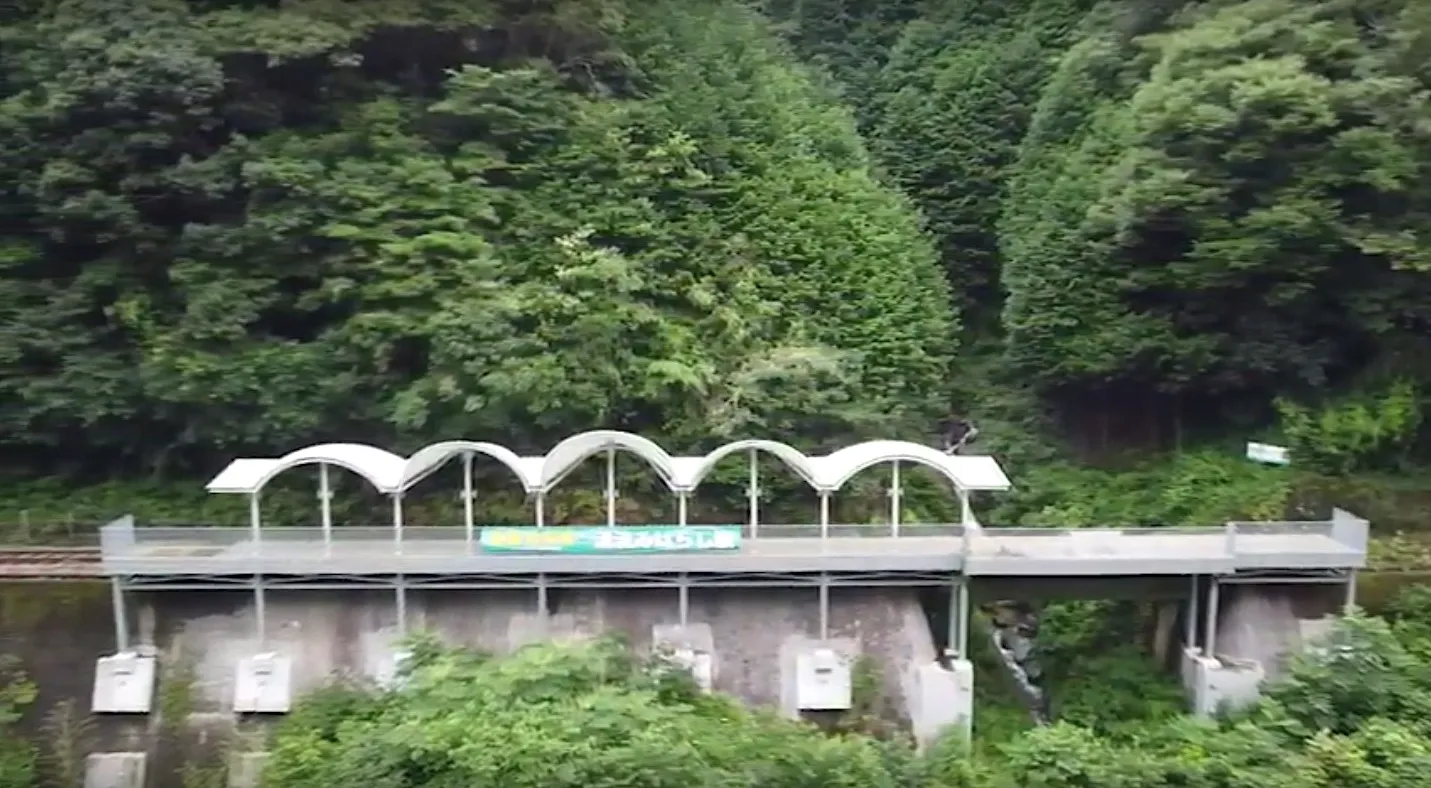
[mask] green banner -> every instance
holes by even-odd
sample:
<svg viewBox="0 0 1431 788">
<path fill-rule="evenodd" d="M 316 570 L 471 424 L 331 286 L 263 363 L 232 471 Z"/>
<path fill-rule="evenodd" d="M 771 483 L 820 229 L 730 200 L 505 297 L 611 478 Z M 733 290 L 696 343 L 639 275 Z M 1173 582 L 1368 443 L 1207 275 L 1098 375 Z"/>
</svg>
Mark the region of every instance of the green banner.
<svg viewBox="0 0 1431 788">
<path fill-rule="evenodd" d="M 527 552 L 581 554 L 609 554 L 731 551 L 740 549 L 742 529 L 738 526 L 644 526 L 584 527 L 553 526 L 549 527 L 483 527 L 480 536 L 480 546 L 486 552 Z"/>
</svg>

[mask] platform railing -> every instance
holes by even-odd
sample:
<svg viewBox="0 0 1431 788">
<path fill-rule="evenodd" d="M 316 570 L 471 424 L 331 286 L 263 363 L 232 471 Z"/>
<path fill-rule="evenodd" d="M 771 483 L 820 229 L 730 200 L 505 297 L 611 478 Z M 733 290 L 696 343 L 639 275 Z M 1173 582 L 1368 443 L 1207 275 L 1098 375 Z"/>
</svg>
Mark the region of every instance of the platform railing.
<svg viewBox="0 0 1431 788">
<path fill-rule="evenodd" d="M 968 555 L 992 551 L 1016 558 L 1025 548 L 1045 559 L 1081 560 L 1085 553 L 1115 546 L 1133 556 L 1156 548 L 1153 539 L 1183 538 L 1188 549 L 1234 557 L 1238 555 L 1267 555 L 1288 550 L 1289 539 L 1298 539 L 1334 550 L 1339 545 L 1352 553 L 1365 553 L 1368 536 L 1366 521 L 1339 510 L 1330 521 L 1233 522 L 1213 527 L 1049 528 L 1031 527 L 983 527 L 971 530 L 956 524 L 761 524 L 755 529 L 743 525 L 744 539 L 757 542 L 774 539 L 822 539 L 951 538 L 950 552 Z M 404 525 L 400 531 L 389 525 L 319 527 L 315 526 L 264 526 L 257 530 L 241 526 L 144 526 L 125 516 L 101 528 L 101 548 L 106 559 L 133 556 L 181 559 L 186 556 L 216 556 L 227 551 L 235 558 L 282 556 L 285 546 L 295 544 L 364 545 L 364 552 L 402 554 L 477 552 L 481 527 L 470 531 L 462 526 Z"/>
</svg>

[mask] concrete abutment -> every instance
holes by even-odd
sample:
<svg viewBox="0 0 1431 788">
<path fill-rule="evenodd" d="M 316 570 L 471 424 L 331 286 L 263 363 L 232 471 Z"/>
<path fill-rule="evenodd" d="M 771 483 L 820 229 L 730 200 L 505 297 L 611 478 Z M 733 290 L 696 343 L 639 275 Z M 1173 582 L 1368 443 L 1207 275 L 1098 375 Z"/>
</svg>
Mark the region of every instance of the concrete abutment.
<svg viewBox="0 0 1431 788">
<path fill-rule="evenodd" d="M 1210 629 L 1189 629 L 1191 643 L 1185 635 L 1180 664 L 1180 674 L 1193 714 L 1212 715 L 1224 709 L 1246 706 L 1258 701 L 1263 683 L 1283 676 L 1291 658 L 1324 637 L 1350 600 L 1346 583 L 1318 583 L 1270 582 L 1223 584 L 1217 592 L 1218 611 Z M 1210 590 L 1198 599 L 1206 606 L 1214 594 Z"/>
<path fill-rule="evenodd" d="M 973 669 L 944 668 L 915 589 L 835 588 L 828 590 L 828 615 L 821 617 L 819 592 L 813 588 L 696 588 L 688 591 L 684 623 L 676 590 L 554 590 L 548 593 L 548 615 L 539 614 L 535 592 L 408 589 L 403 612 L 408 632 L 429 632 L 448 643 L 502 654 L 536 641 L 619 634 L 638 652 L 662 651 L 690 667 L 701 685 L 795 717 L 846 710 L 853 703 L 850 671 L 856 660 L 866 657 L 877 678 L 874 690 L 921 739 L 932 739 L 951 724 L 969 722 Z M 170 759 L 160 729 L 172 726 L 173 707 L 164 698 L 184 682 L 187 723 L 193 731 L 253 724 L 251 711 L 285 712 L 286 703 L 340 675 L 390 681 L 401 664 L 403 632 L 391 590 L 272 590 L 266 594 L 261 638 L 253 595 L 244 591 L 130 593 L 131 647 L 140 660 L 151 654 L 158 671 L 148 713 L 104 714 L 98 720 L 104 731 L 131 730 L 130 736 L 99 736 L 87 766 L 94 788 L 130 788 L 167 786 Z M 252 786 L 261 765 L 261 751 L 223 752 L 232 786 Z M 112 660 L 112 625 L 102 625 L 81 671 L 93 673 L 97 658 Z M 259 676 L 254 662 L 282 666 Z M 281 685 L 256 689 L 245 681 Z"/>
<path fill-rule="evenodd" d="M 968 661 L 942 659 L 914 590 L 834 587 L 830 592 L 830 613 L 822 634 L 817 589 L 692 589 L 683 626 L 675 590 L 561 590 L 550 593 L 551 614 L 540 617 L 531 591 L 408 591 L 408 629 L 433 632 L 446 642 L 502 653 L 539 640 L 622 633 L 636 649 L 664 649 L 708 675 L 710 687 L 797 717 L 825 713 L 800 706 L 840 705 L 841 697 L 799 692 L 800 676 L 841 674 L 863 657 L 879 677 L 878 690 L 921 740 L 928 741 L 952 726 L 966 730 L 972 715 L 973 669 Z M 295 697 L 335 675 L 363 675 L 379 679 L 394 672 L 399 631 L 393 594 L 385 591 L 272 591 L 268 594 L 266 638 L 258 640 L 251 593 L 219 591 L 134 594 L 131 609 L 133 643 L 151 645 L 158 661 L 158 680 L 149 714 L 100 714 L 87 735 L 91 783 L 96 788 L 129 788 L 138 774 L 155 788 L 167 788 L 176 756 L 162 731 L 175 727 L 167 698 L 181 673 L 191 685 L 186 736 L 211 740 L 247 725 L 234 710 L 238 662 L 262 652 L 289 657 Z M 1194 712 L 1211 713 L 1222 703 L 1253 700 L 1261 680 L 1279 675 L 1287 657 L 1314 639 L 1345 602 L 1345 590 L 1336 584 L 1224 585 L 1212 657 L 1180 642 L 1182 670 Z M 13 605 L 5 614 L 0 653 L 16 654 L 42 692 L 28 726 L 40 740 L 43 714 L 65 699 L 85 711 L 97 658 L 113 653 L 113 627 L 104 586 L 90 585 L 82 594 L 28 584 L 23 593 L 33 617 Z M 222 752 L 234 785 L 252 785 L 262 752 Z"/>
</svg>

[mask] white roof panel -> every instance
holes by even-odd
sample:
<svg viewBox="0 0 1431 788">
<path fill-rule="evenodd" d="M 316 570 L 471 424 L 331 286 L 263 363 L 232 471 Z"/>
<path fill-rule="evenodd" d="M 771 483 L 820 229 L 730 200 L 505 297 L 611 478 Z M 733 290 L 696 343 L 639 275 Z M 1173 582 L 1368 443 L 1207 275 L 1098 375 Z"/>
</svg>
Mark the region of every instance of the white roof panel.
<svg viewBox="0 0 1431 788">
<path fill-rule="evenodd" d="M 983 455 L 966 456 L 957 455 L 946 457 L 961 486 L 970 491 L 1001 491 L 1010 489 L 1012 485 L 1004 470 L 994 457 Z"/>
<path fill-rule="evenodd" d="M 766 440 L 745 440 L 729 443 L 701 457 L 673 457 L 650 439 L 624 432 L 601 430 L 575 435 L 561 442 L 543 457 L 520 457 L 500 445 L 486 442 L 450 441 L 429 445 L 408 459 L 369 445 L 348 443 L 321 444 L 296 451 L 277 459 L 236 459 L 208 483 L 209 492 L 247 494 L 259 491 L 267 481 L 288 468 L 311 464 L 330 464 L 343 467 L 367 479 L 382 493 L 396 493 L 406 489 L 454 457 L 470 453 L 492 457 L 511 469 L 529 494 L 550 489 L 582 462 L 609 449 L 633 453 L 647 461 L 673 490 L 693 491 L 719 462 L 737 452 L 756 451 L 775 456 L 818 490 L 837 491 L 857 474 L 877 464 L 898 461 L 924 465 L 939 472 L 963 490 L 1005 490 L 1012 486 L 996 459 L 986 456 L 951 456 L 924 445 L 906 441 L 882 440 L 858 443 L 825 456 L 808 456 L 787 444 Z"/>
<path fill-rule="evenodd" d="M 258 483 L 278 464 L 278 459 L 235 459 L 207 484 L 206 489 L 212 493 L 227 493 L 246 494 L 254 492 Z"/>
<path fill-rule="evenodd" d="M 540 489 L 539 476 L 542 458 L 521 458 L 509 449 L 496 443 L 453 440 L 429 445 L 420 450 L 405 462 L 403 480 L 404 489 L 410 487 L 451 460 L 466 454 L 487 456 L 503 464 L 516 475 L 524 490 L 533 491 Z M 525 460 L 536 460 L 535 467 Z"/>
</svg>

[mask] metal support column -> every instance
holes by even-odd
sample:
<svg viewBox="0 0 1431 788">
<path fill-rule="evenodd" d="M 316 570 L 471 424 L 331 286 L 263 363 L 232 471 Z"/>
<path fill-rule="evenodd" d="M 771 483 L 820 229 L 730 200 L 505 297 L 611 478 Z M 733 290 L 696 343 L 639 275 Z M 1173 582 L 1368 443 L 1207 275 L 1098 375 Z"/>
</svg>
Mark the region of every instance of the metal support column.
<svg viewBox="0 0 1431 788">
<path fill-rule="evenodd" d="M 253 589 L 255 609 L 255 622 L 258 651 L 262 652 L 265 648 L 267 640 L 266 634 L 267 630 L 266 623 L 266 592 L 261 574 L 255 573 L 253 580 Z"/>
<path fill-rule="evenodd" d="M 254 597 L 256 634 L 259 650 L 262 650 L 266 641 L 266 599 L 261 572 L 255 572 L 252 586 Z M 261 537 L 261 506 L 259 493 L 250 494 L 250 527 L 256 554 L 261 558 L 262 554 Z"/>
<path fill-rule="evenodd" d="M 829 639 L 830 599 L 830 579 L 828 573 L 821 573 L 819 580 L 819 639 L 824 640 Z"/>
<path fill-rule="evenodd" d="M 1200 596 L 1199 577 L 1195 575 L 1190 578 L 1190 592 L 1188 597 L 1184 628 L 1184 646 L 1188 648 L 1197 648 L 1197 630 Z"/>
<path fill-rule="evenodd" d="M 395 603 L 397 626 L 400 636 L 406 636 L 408 632 L 407 621 L 407 587 L 405 576 L 399 572 L 395 579 Z"/>
<path fill-rule="evenodd" d="M 251 538 L 254 544 L 255 551 L 261 555 L 261 538 L 262 534 L 261 527 L 261 509 L 260 494 L 254 491 L 249 497 L 250 532 Z"/>
<path fill-rule="evenodd" d="M 1355 609 L 1357 602 L 1357 589 L 1358 571 L 1354 568 L 1348 570 L 1347 581 L 1345 587 L 1344 614 L 1351 614 Z"/>
<path fill-rule="evenodd" d="M 392 495 L 392 506 L 393 536 L 395 553 L 401 556 L 403 547 L 403 518 L 402 497 L 400 493 Z"/>
<path fill-rule="evenodd" d="M 537 600 L 538 614 L 543 620 L 549 615 L 549 591 L 545 573 L 537 573 Z"/>
<path fill-rule="evenodd" d="M 538 492 L 535 499 L 535 510 L 534 514 L 535 524 L 538 527 L 542 527 L 545 525 L 544 520 L 545 519 L 544 512 L 545 492 Z"/>
<path fill-rule="evenodd" d="M 962 488 L 957 488 L 956 493 L 960 506 L 960 524 L 967 528 L 971 526 L 977 526 L 978 524 L 973 515 L 969 491 Z"/>
<path fill-rule="evenodd" d="M 467 553 L 472 553 L 474 549 L 475 533 L 474 509 L 473 470 L 473 453 L 467 452 L 462 455 L 463 479 L 463 488 L 464 534 Z"/>
<path fill-rule="evenodd" d="M 327 463 L 319 463 L 319 490 L 318 495 L 320 503 L 320 513 L 323 538 L 325 549 L 325 554 L 331 549 L 332 535 L 332 509 L 331 505 L 332 495 L 330 483 L 329 467 Z"/>
<path fill-rule="evenodd" d="M 120 577 L 114 575 L 111 579 L 111 591 L 116 637 L 116 652 L 121 653 L 130 651 L 130 633 L 122 581 Z"/>
<path fill-rule="evenodd" d="M 830 517 L 830 492 L 822 489 L 819 493 L 820 536 L 823 540 L 829 536 Z"/>
<path fill-rule="evenodd" d="M 609 528 L 616 525 L 616 453 L 614 449 L 608 449 L 606 453 L 606 494 L 607 524 Z"/>
<path fill-rule="evenodd" d="M 1209 585 L 1203 644 L 1203 656 L 1210 658 L 1216 658 L 1216 640 L 1220 598 L 1220 581 L 1215 575 L 1209 578 Z"/>
<path fill-rule="evenodd" d="M 749 451 L 748 483 L 747 488 L 750 534 L 751 538 L 757 538 L 759 527 L 759 471 L 757 451 L 753 449 Z"/>
<path fill-rule="evenodd" d="M 890 501 L 890 512 L 891 534 L 897 537 L 900 532 L 902 513 L 902 492 L 901 465 L 899 460 L 892 461 L 891 484 L 889 491 Z"/>
<path fill-rule="evenodd" d="M 947 656 L 960 660 L 967 659 L 970 606 L 970 597 L 967 578 L 958 578 L 951 589 L 950 611 Z"/>
<path fill-rule="evenodd" d="M 681 627 L 686 627 L 688 623 L 689 609 L 689 577 L 687 572 L 681 572 L 678 576 L 678 592 L 679 622 Z M 688 492 L 683 490 L 677 492 L 677 519 L 679 527 L 686 527 L 688 523 Z"/>
</svg>

